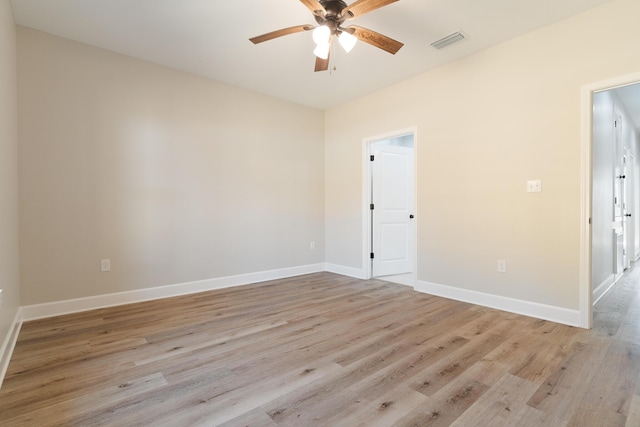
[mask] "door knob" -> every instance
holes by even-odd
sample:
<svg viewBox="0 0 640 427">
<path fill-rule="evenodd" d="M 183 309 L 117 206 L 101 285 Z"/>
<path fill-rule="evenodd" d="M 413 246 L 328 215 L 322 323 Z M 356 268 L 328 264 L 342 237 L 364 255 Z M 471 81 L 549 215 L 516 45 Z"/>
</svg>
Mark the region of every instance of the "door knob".
<svg viewBox="0 0 640 427">
<path fill-rule="evenodd" d="M 414 217 L 413 213 L 412 215 L 411 213 L 409 216 L 410 219 L 413 219 Z"/>
<path fill-rule="evenodd" d="M 628 213 L 624 215 L 627 217 L 631 217 L 633 215 Z"/>
</svg>

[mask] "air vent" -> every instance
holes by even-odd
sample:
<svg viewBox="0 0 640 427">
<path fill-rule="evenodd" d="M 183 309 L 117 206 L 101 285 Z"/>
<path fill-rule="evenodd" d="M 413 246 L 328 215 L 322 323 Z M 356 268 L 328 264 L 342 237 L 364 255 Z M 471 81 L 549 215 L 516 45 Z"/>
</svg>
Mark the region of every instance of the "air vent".
<svg viewBox="0 0 640 427">
<path fill-rule="evenodd" d="M 464 40 L 468 36 L 459 31 L 457 31 L 440 39 L 430 44 L 437 49 L 441 49 L 454 43 Z"/>
</svg>

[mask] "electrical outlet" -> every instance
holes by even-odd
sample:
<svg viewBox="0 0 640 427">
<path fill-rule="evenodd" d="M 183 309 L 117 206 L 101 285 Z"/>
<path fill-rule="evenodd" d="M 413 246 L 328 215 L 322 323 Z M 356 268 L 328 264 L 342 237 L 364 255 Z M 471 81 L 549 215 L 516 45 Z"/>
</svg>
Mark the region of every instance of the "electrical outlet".
<svg viewBox="0 0 640 427">
<path fill-rule="evenodd" d="M 309 246 L 310 250 L 314 250 L 315 248 L 315 241 L 310 241 L 310 245 Z"/>
<path fill-rule="evenodd" d="M 497 261 L 497 271 L 501 273 L 505 273 L 506 271 L 506 261 L 501 259 Z"/>
<path fill-rule="evenodd" d="M 110 270 L 110 259 L 102 259 L 101 262 L 101 267 L 100 271 L 103 272 L 109 272 Z"/>
</svg>

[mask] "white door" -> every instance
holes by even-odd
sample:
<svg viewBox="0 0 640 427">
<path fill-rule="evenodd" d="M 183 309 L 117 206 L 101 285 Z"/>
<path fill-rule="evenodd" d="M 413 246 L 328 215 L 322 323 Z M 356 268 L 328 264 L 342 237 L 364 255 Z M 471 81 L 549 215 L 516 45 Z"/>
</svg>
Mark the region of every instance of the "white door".
<svg viewBox="0 0 640 427">
<path fill-rule="evenodd" d="M 414 178 L 413 173 L 413 149 L 405 147 L 388 145 L 382 145 L 376 147 L 373 153 L 372 186 L 372 276 L 382 276 L 403 274 L 412 272 L 413 268 L 412 255 Z"/>
</svg>

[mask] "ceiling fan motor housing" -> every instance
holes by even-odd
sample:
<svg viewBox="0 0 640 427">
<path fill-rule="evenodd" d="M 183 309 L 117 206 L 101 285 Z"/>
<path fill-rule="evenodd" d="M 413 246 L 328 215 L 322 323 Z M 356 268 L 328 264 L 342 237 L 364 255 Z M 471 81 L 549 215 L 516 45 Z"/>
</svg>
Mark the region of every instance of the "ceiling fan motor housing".
<svg viewBox="0 0 640 427">
<path fill-rule="evenodd" d="M 348 18 L 352 17 L 353 15 L 349 10 L 345 16 L 342 15 L 342 11 L 348 6 L 343 0 L 319 0 L 319 2 L 324 8 L 326 12 L 323 16 L 314 15 L 316 22 L 320 25 L 327 25 L 331 30 L 333 35 L 335 34 L 344 21 Z"/>
</svg>

